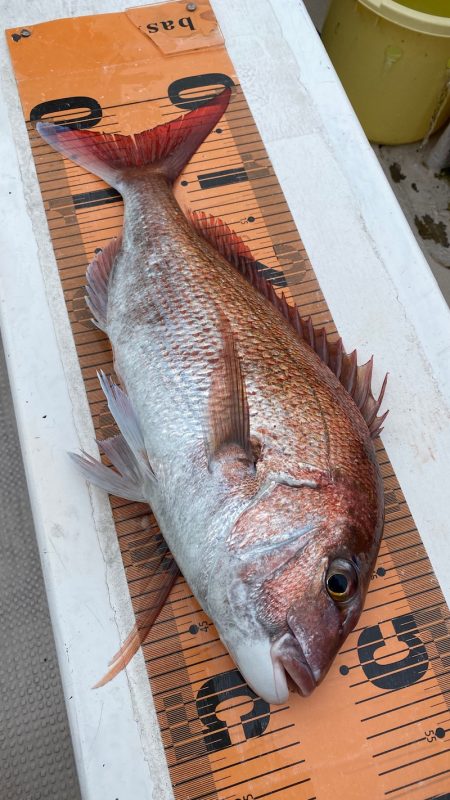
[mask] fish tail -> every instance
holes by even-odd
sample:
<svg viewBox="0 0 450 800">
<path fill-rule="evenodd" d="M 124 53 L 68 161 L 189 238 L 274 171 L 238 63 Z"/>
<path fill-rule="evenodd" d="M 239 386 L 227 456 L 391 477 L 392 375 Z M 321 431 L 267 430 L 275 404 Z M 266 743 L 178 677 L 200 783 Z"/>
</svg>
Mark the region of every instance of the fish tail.
<svg viewBox="0 0 450 800">
<path fill-rule="evenodd" d="M 120 190 L 122 173 L 130 167 L 145 167 L 150 165 L 173 182 L 224 113 L 228 105 L 232 89 L 227 88 L 207 102 L 183 116 L 143 132 L 132 135 L 98 132 L 87 129 L 76 129 L 51 123 L 39 122 L 36 127 L 43 139 L 61 154 L 93 173 L 115 188 Z"/>
</svg>

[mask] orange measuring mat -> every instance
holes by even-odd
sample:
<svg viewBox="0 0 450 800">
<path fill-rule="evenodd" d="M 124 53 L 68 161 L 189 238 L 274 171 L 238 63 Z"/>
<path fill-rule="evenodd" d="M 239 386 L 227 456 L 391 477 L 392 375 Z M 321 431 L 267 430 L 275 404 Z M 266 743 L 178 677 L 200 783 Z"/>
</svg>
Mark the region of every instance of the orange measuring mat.
<svg viewBox="0 0 450 800">
<path fill-rule="evenodd" d="M 376 446 L 385 484 L 387 516 L 382 545 L 363 614 L 322 685 L 307 699 L 292 695 L 288 706 L 271 707 L 248 688 L 221 644 L 215 628 L 197 604 L 184 580 L 179 578 L 143 649 L 176 800 L 379 800 L 383 799 L 450 800 L 450 615 L 405 500 L 380 440 Z M 175 2 L 110 14 L 57 21 L 6 32 L 27 125 L 70 321 L 98 439 L 114 435 L 113 425 L 95 371 L 113 372 L 110 346 L 104 334 L 94 327 L 84 300 L 85 271 L 95 252 L 121 231 L 123 202 L 117 192 L 52 150 L 36 133 L 33 126 L 40 118 L 109 132 L 134 133 L 181 115 L 225 86 L 236 86 L 227 112 L 176 182 L 176 194 L 183 207 L 222 217 L 248 243 L 266 277 L 318 325 L 336 329 L 243 94 L 209 3 L 190 4 Z M 149 607 L 163 569 L 165 547 L 149 508 L 141 504 L 110 498 L 133 607 L 138 619 Z"/>
</svg>

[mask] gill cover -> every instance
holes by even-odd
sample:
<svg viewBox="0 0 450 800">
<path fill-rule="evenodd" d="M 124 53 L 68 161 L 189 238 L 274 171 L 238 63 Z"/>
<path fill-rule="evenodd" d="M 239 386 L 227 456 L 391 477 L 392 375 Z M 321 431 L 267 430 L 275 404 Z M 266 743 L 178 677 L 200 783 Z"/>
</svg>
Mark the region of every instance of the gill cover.
<svg viewBox="0 0 450 800">
<path fill-rule="evenodd" d="M 304 480 L 298 479 L 294 484 L 278 483 L 276 477 L 268 480 L 251 504 L 236 522 L 229 537 L 216 557 L 216 564 L 211 571 L 212 575 L 221 574 L 221 581 L 211 580 L 208 588 L 207 605 L 208 612 L 214 620 L 221 638 L 236 663 L 244 678 L 254 691 L 268 702 L 278 704 L 286 702 L 289 693 L 288 674 L 297 685 L 301 681 L 305 695 L 315 687 L 310 671 L 299 645 L 289 633 L 287 622 L 283 628 L 270 623 L 270 609 L 265 606 L 264 589 L 268 582 L 278 582 L 282 590 L 282 576 L 289 564 L 299 562 L 304 549 L 311 540 L 320 520 L 308 519 L 299 522 L 298 502 L 303 492 L 317 491 L 318 483 L 309 475 Z M 275 646 L 283 635 L 282 645 Z"/>
</svg>

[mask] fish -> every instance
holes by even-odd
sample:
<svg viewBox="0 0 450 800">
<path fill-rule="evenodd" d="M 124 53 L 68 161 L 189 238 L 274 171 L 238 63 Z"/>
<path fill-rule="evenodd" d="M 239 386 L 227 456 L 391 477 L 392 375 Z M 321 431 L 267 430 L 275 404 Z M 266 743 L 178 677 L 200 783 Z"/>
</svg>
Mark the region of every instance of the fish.
<svg viewBox="0 0 450 800">
<path fill-rule="evenodd" d="M 251 690 L 271 704 L 285 704 L 291 690 L 307 697 L 324 679 L 337 653 L 360 616 L 380 544 L 384 517 L 383 486 L 373 441 L 379 433 L 386 414 L 378 415 L 386 385 L 386 377 L 376 400 L 371 389 L 373 359 L 358 367 L 356 352 L 346 353 L 341 340 L 315 328 L 265 277 L 247 244 L 222 220 L 205 212 L 184 212 L 174 197 L 173 183 L 224 114 L 231 98 L 228 88 L 179 118 L 130 136 L 39 122 L 36 130 L 51 147 L 113 186 L 124 197 L 124 230 L 88 265 L 86 298 L 95 324 L 109 335 L 118 382 L 100 372 L 99 381 L 120 433 L 98 444 L 113 466 L 85 453 L 72 454 L 85 478 L 113 495 L 150 504 L 167 546 L 166 565 L 153 608 L 134 626 L 97 687 L 114 677 L 140 648 L 180 571 L 215 626 L 222 641 Z"/>
</svg>

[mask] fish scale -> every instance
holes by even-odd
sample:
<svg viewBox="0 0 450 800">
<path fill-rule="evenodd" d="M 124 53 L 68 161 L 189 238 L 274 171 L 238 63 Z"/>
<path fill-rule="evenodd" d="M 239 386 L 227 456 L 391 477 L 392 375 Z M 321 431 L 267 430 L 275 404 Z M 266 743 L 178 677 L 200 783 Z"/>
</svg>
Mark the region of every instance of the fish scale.
<svg viewBox="0 0 450 800">
<path fill-rule="evenodd" d="M 165 182 L 158 188 L 150 179 L 147 187 L 125 192 L 129 218 L 139 229 L 128 236 L 133 242 L 134 255 L 123 256 L 115 266 L 109 302 L 109 315 L 112 321 L 115 305 L 123 321 L 121 333 L 111 333 L 114 349 L 122 358 L 116 357 L 119 370 L 142 413 L 159 417 L 169 405 L 165 396 L 158 400 L 158 382 L 170 393 L 170 384 L 176 387 L 172 401 L 178 403 L 180 414 L 171 406 L 168 422 L 173 430 L 192 429 L 194 420 L 202 416 L 202 405 L 206 409 L 211 370 L 219 358 L 221 343 L 217 331 L 217 308 L 225 309 L 234 330 L 244 364 L 248 395 L 254 399 L 249 408 L 254 429 L 278 427 L 282 439 L 285 420 L 304 438 L 293 453 L 290 431 L 278 445 L 287 458 L 296 455 L 299 460 L 326 470 L 330 462 L 348 467 L 348 453 L 352 453 L 351 426 L 345 431 L 346 420 L 338 416 L 345 433 L 337 428 L 336 392 L 341 390 L 337 382 L 327 391 L 333 376 L 325 375 L 320 398 L 313 388 L 313 379 L 305 372 L 309 365 L 317 372 L 317 359 L 283 325 L 277 324 L 272 309 L 257 297 L 251 287 L 205 247 L 180 215 Z M 127 341 L 145 318 L 142 347 L 147 348 L 149 363 L 136 362 L 130 345 L 122 350 L 121 343 Z M 132 384 L 142 385 L 142 370 L 149 369 L 150 361 L 152 374 L 159 374 L 144 406 Z M 317 414 L 317 408 L 324 426 L 317 425 L 311 436 L 311 421 Z M 200 398 L 191 395 L 186 383 L 199 386 Z M 151 231 L 152 251 L 148 246 L 149 233 L 143 236 L 143 231 Z M 171 253 L 175 245 L 181 255 L 174 257 Z M 330 428 L 336 431 L 336 436 L 324 435 Z M 202 426 L 196 425 L 195 436 L 201 434 Z M 149 274 L 144 265 L 150 260 Z M 165 250 L 165 240 L 172 245 Z"/>
</svg>

